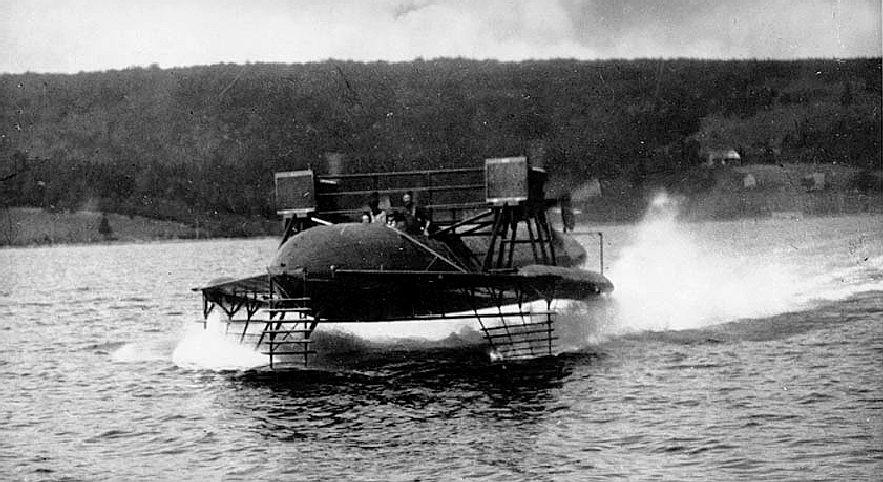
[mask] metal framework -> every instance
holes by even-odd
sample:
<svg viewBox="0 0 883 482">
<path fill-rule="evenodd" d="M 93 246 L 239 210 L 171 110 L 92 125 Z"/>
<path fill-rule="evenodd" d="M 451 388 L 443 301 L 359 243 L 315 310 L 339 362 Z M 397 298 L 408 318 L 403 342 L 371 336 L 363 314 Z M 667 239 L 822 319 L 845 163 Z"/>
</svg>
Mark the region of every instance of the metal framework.
<svg viewBox="0 0 883 482">
<path fill-rule="evenodd" d="M 312 346 L 312 334 L 320 323 L 353 323 L 401 321 L 427 321 L 473 319 L 477 321 L 490 350 L 492 360 L 498 362 L 510 362 L 554 355 L 556 349 L 554 330 L 555 311 L 551 310 L 552 293 L 545 293 L 546 309 L 537 311 L 525 309 L 524 302 L 527 297 L 524 288 L 516 286 L 505 289 L 492 286 L 461 288 L 460 292 L 473 301 L 472 313 L 449 314 L 442 310 L 435 312 L 414 312 L 407 316 L 375 320 L 323 319 L 315 309 L 312 298 L 307 295 L 312 280 L 304 273 L 304 296 L 292 297 L 268 274 L 264 289 L 237 290 L 219 295 L 203 291 L 204 317 L 201 321 L 205 326 L 209 315 L 216 306 L 227 316 L 222 320 L 225 334 L 267 356 L 269 369 L 302 368 L 311 366 L 311 358 L 318 353 Z M 484 309 L 475 302 L 479 299 L 492 300 L 493 307 Z M 260 312 L 266 313 L 266 317 L 257 317 Z M 505 305 L 518 308 L 504 309 Z"/>
<path fill-rule="evenodd" d="M 471 302 L 471 313 L 448 314 L 443 306 L 411 307 L 412 312 L 396 317 L 353 319 L 338 319 L 323 311 L 321 288 L 333 280 L 312 277 L 303 269 L 297 284 L 287 283 L 271 274 L 203 288 L 203 325 L 216 306 L 225 314 L 225 333 L 267 355 L 270 369 L 310 366 L 315 354 L 312 335 L 319 323 L 475 319 L 495 361 L 508 362 L 554 355 L 556 338 L 554 331 L 555 313 L 551 308 L 556 282 L 545 283 L 516 276 L 514 261 L 519 246 L 529 246 L 534 264 L 556 266 L 559 260 L 552 228 L 546 216 L 548 202 L 537 195 L 500 196 L 499 191 L 506 191 L 506 176 L 496 179 L 494 199 L 486 189 L 491 168 L 402 172 L 324 175 L 314 176 L 312 171 L 299 171 L 276 177 L 278 182 L 300 182 L 308 178 L 307 188 L 314 207 L 294 208 L 284 210 L 285 231 L 282 242 L 311 225 L 332 223 L 362 212 L 365 199 L 399 194 L 411 191 L 419 194 L 437 229 L 423 237 L 401 232 L 401 236 L 433 257 L 433 262 L 422 271 L 337 270 L 331 277 L 382 280 L 391 284 L 417 282 L 429 288 L 436 278 L 448 278 L 440 285 Z M 424 240 L 468 239 L 485 238 L 486 251 L 478 255 L 470 251 L 466 256 Z M 525 170 L 517 162 L 526 162 L 525 158 L 503 158 L 489 162 Z M 525 310 L 525 301 L 545 300 L 545 310 Z M 288 194 L 289 203 L 293 206 L 307 197 Z M 603 276 L 603 237 L 599 236 L 601 247 L 601 271 Z M 292 294 L 285 287 L 301 286 Z M 530 184 L 525 178 L 519 185 L 522 189 Z M 451 193 L 460 202 L 451 202 Z"/>
</svg>

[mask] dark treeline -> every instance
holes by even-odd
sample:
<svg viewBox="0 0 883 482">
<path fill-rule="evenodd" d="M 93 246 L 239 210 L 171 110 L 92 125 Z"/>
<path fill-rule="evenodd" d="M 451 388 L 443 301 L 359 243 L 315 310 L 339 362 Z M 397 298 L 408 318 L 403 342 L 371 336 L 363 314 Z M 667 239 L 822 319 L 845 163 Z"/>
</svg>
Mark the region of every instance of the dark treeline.
<svg viewBox="0 0 883 482">
<path fill-rule="evenodd" d="M 71 75 L 29 74 L 0 75 L 0 175 L 5 203 L 69 210 L 97 201 L 104 210 L 189 221 L 206 214 L 273 215 L 273 172 L 319 165 L 325 153 L 345 153 L 348 171 L 453 167 L 478 164 L 486 157 L 542 152 L 547 166 L 557 177 L 577 182 L 593 177 L 638 185 L 659 172 L 678 173 L 696 166 L 706 150 L 737 148 L 747 162 L 842 162 L 873 170 L 879 165 L 881 121 L 881 59 L 841 60 L 749 61 L 664 60 L 604 61 L 553 60 L 512 63 L 450 59 L 396 63 L 327 62 L 303 64 L 231 64 L 177 69 L 141 68 Z"/>
</svg>

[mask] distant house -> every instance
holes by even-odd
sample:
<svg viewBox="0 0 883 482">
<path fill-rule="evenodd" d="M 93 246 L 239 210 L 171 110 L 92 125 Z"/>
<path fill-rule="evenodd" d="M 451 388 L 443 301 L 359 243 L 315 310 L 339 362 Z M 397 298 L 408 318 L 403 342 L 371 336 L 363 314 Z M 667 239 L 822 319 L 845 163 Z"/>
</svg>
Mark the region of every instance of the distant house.
<svg viewBox="0 0 883 482">
<path fill-rule="evenodd" d="M 710 167 L 712 166 L 735 165 L 740 165 L 742 160 L 740 154 L 736 151 L 731 149 L 729 150 L 714 150 L 708 151 L 707 156 L 706 165 Z"/>
</svg>

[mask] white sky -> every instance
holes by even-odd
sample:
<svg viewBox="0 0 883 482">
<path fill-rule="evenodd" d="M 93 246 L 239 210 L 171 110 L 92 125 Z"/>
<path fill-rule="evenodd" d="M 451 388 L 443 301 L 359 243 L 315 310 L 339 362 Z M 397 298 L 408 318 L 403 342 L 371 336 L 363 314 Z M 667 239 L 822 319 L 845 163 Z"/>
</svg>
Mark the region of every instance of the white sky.
<svg viewBox="0 0 883 482">
<path fill-rule="evenodd" d="M 155 64 L 166 67 L 253 61 L 299 62 L 329 59 L 378 60 L 392 61 L 455 56 L 507 60 L 565 58 L 586 59 L 652 57 L 757 58 L 848 57 L 881 55 L 881 0 L 742 0 L 738 1 L 668 0 L 331 0 L 0 0 L 0 72 L 69 72 L 103 70 Z"/>
</svg>

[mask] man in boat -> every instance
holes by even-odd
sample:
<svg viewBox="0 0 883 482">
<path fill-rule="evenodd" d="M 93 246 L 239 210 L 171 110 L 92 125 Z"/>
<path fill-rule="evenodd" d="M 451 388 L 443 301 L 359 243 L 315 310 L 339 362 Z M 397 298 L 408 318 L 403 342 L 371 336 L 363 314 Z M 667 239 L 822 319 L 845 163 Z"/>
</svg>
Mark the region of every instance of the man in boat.
<svg viewBox="0 0 883 482">
<path fill-rule="evenodd" d="M 414 196 L 412 191 L 408 191 L 403 194 L 402 200 L 404 205 L 404 231 L 411 234 L 419 234 L 427 231 L 429 227 L 430 222 L 426 211 L 414 201 Z"/>
<path fill-rule="evenodd" d="M 369 202 L 369 208 L 370 222 L 378 224 L 387 224 L 387 213 L 384 209 L 380 208 L 380 204 L 377 198 L 372 198 Z"/>
</svg>

